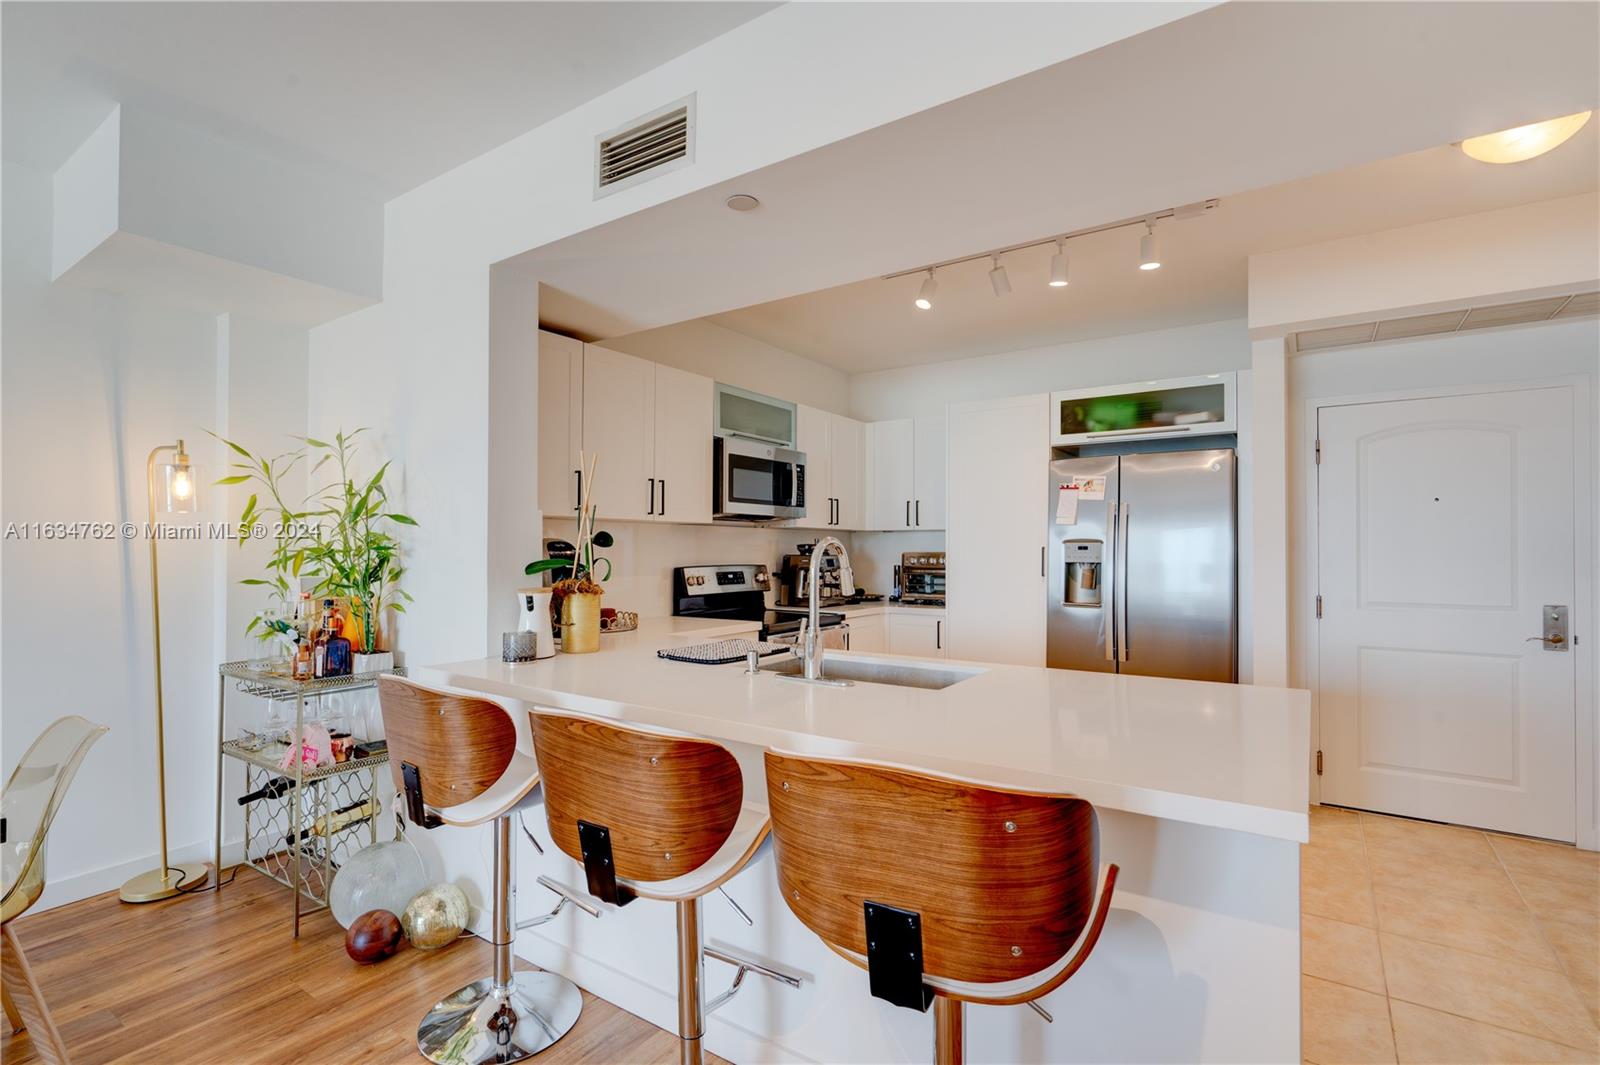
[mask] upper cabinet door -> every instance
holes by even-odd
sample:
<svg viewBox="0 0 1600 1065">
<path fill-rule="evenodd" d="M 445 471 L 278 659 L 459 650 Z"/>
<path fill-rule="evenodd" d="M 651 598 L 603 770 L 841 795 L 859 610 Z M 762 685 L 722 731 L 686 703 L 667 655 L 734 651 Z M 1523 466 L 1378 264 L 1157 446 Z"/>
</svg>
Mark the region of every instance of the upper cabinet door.
<svg viewBox="0 0 1600 1065">
<path fill-rule="evenodd" d="M 941 414 L 918 417 L 914 420 L 913 526 L 922 529 L 944 529 L 946 525 L 946 415 Z"/>
<path fill-rule="evenodd" d="M 709 523 L 712 519 L 712 491 L 714 382 L 710 378 L 662 365 L 656 365 L 654 391 L 654 476 L 656 480 L 655 519 L 681 523 Z"/>
<path fill-rule="evenodd" d="M 832 415 L 825 411 L 798 404 L 796 415 L 796 448 L 805 454 L 806 516 L 792 522 L 792 527 L 821 529 L 832 527 L 834 521 L 832 456 L 830 422 Z"/>
<path fill-rule="evenodd" d="M 912 504 L 915 497 L 914 478 L 914 430 L 911 418 L 870 423 L 868 431 L 868 527 L 875 530 L 901 530 L 913 528 Z"/>
<path fill-rule="evenodd" d="M 583 343 L 574 339 L 541 330 L 539 336 L 538 399 L 538 503 L 544 517 L 569 517 L 575 515 L 578 507 L 577 486 L 578 453 L 582 447 L 583 401 Z"/>
<path fill-rule="evenodd" d="M 846 530 L 859 530 L 865 528 L 865 424 L 839 415 L 830 415 L 832 494 L 835 501 L 834 526 Z"/>
<path fill-rule="evenodd" d="M 583 382 L 583 435 L 585 455 L 598 459 L 591 500 L 598 508 L 601 520 L 650 520 L 657 510 L 655 484 L 655 364 L 625 354 L 590 345 L 585 348 Z M 709 475 L 709 451 L 705 466 Z"/>
</svg>

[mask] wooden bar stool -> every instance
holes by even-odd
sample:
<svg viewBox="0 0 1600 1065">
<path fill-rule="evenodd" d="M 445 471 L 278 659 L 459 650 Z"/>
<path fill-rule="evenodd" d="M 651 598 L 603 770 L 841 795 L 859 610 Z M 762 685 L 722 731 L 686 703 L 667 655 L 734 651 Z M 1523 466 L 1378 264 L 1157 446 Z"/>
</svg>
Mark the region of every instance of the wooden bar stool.
<svg viewBox="0 0 1600 1065">
<path fill-rule="evenodd" d="M 678 941 L 680 1060 L 688 1065 L 701 1063 L 705 1016 L 731 998 L 751 971 L 797 988 L 799 979 L 729 950 L 702 947 L 700 898 L 722 886 L 754 858 L 768 837 L 770 825 L 766 810 L 746 803 L 741 769 L 731 752 L 715 743 L 663 730 L 651 730 L 535 707 L 531 716 L 549 829 L 557 846 L 584 866 L 590 894 L 618 907 L 641 897 L 675 903 Z M 704 958 L 708 956 L 738 967 L 732 986 L 707 1004 L 702 999 Z"/>
<path fill-rule="evenodd" d="M 520 809 L 537 803 L 539 779 L 528 729 L 497 703 L 428 687 L 402 677 L 386 676 L 379 680 L 380 701 L 396 788 L 404 792 L 409 821 L 421 827 L 494 825 L 493 913 L 489 940 L 494 949 L 493 973 L 462 988 L 435 1004 L 420 1024 L 417 1037 L 420 1053 L 431 1061 L 442 1063 L 515 1062 L 548 1048 L 574 1027 L 582 1007 L 581 991 L 570 981 L 546 970 L 513 972 L 514 930 L 550 919 L 568 900 L 581 903 L 542 876 L 539 882 L 564 896 L 551 913 L 522 924 L 515 924 L 515 837 L 511 821 Z"/>
<path fill-rule="evenodd" d="M 1092 804 L 1073 796 L 1010 792 L 874 764 L 817 759 L 768 751 L 765 764 L 779 886 L 788 907 L 835 952 L 868 971 L 871 994 L 902 1007 L 935 1012 L 934 1060 L 941 1065 L 964 1061 L 964 1004 L 1029 1004 L 1047 1020 L 1052 1019 L 1036 1002 L 1076 973 L 1096 944 L 1106 918 L 1118 870 L 1110 864 L 1097 900 L 1098 828 Z"/>
</svg>

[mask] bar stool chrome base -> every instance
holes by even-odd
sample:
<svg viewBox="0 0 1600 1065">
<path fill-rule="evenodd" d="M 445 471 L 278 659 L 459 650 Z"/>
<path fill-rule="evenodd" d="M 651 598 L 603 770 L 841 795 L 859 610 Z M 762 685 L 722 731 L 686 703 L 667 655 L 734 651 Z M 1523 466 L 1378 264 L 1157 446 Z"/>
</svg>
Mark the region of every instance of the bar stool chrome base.
<svg viewBox="0 0 1600 1065">
<path fill-rule="evenodd" d="M 419 1052 L 428 1060 L 443 1065 L 517 1062 L 546 1050 L 574 1028 L 582 1008 L 582 995 L 576 985 L 558 974 L 546 971 L 515 972 L 510 986 L 498 988 L 490 977 L 473 982 L 437 1003 L 424 1018 L 417 1032 Z"/>
</svg>

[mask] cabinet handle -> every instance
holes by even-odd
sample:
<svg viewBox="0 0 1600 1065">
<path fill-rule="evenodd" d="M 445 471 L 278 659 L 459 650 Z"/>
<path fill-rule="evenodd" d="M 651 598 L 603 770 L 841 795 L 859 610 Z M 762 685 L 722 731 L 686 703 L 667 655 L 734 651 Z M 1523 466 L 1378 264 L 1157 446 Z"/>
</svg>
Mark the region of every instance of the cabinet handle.
<svg viewBox="0 0 1600 1065">
<path fill-rule="evenodd" d="M 833 522 L 834 525 L 839 525 L 841 520 L 840 514 L 841 510 L 840 500 L 836 496 L 833 500 L 833 511 L 834 515 Z"/>
<path fill-rule="evenodd" d="M 661 479 L 659 483 L 660 487 L 660 497 L 659 516 L 665 516 L 667 508 L 666 505 L 666 483 L 665 479 Z"/>
<path fill-rule="evenodd" d="M 908 529 L 912 526 L 911 511 L 911 500 L 906 500 L 906 508 L 905 525 Z"/>
<path fill-rule="evenodd" d="M 575 470 L 577 490 L 574 511 L 581 511 L 582 501 L 583 497 L 582 480 L 583 475 L 581 469 Z"/>
<path fill-rule="evenodd" d="M 936 619 L 936 650 L 942 650 L 942 619 Z"/>
<path fill-rule="evenodd" d="M 655 491 L 656 479 L 652 476 L 649 480 L 649 508 L 647 512 L 650 516 L 655 514 Z"/>
<path fill-rule="evenodd" d="M 915 525 L 920 527 L 920 499 L 915 501 Z"/>
</svg>

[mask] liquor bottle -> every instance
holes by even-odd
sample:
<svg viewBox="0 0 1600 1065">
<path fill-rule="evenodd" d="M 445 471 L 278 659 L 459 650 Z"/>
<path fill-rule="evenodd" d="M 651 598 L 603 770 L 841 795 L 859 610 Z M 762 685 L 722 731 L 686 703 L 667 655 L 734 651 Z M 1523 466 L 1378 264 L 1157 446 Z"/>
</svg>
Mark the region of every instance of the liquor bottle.
<svg viewBox="0 0 1600 1065">
<path fill-rule="evenodd" d="M 320 678 L 328 675 L 326 665 L 326 656 L 328 641 L 332 635 L 328 627 L 328 618 L 326 612 L 316 626 L 313 641 L 314 671 L 315 677 Z"/>
<path fill-rule="evenodd" d="M 292 617 L 293 625 L 301 640 L 310 642 L 312 626 L 315 619 L 310 592 L 301 592 L 300 596 L 295 605 Z"/>
<path fill-rule="evenodd" d="M 307 680 L 312 679 L 315 673 L 315 660 L 309 635 L 301 635 L 297 640 L 292 672 L 293 680 Z"/>
<path fill-rule="evenodd" d="M 238 804 L 242 806 L 264 799 L 278 798 L 287 792 L 293 785 L 292 779 L 285 777 L 270 778 L 262 787 L 238 798 Z"/>
<path fill-rule="evenodd" d="M 303 842 L 313 837 L 326 837 L 343 830 L 371 820 L 379 811 L 379 804 L 373 797 L 340 808 L 327 815 L 317 818 L 310 827 L 300 832 L 300 840 Z M 285 835 L 286 842 L 294 842 L 293 833 Z"/>
<path fill-rule="evenodd" d="M 352 666 L 351 645 L 349 640 L 342 635 L 344 623 L 331 598 L 324 601 L 324 613 L 323 630 L 327 634 L 323 676 L 342 676 L 350 674 Z"/>
</svg>

